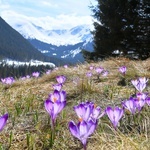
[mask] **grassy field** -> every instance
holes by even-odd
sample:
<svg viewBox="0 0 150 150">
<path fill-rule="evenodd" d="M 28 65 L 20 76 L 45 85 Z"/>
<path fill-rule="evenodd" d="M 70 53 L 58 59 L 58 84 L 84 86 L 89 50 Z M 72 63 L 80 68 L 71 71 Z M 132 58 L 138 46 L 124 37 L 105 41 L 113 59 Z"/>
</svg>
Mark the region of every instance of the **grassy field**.
<svg viewBox="0 0 150 150">
<path fill-rule="evenodd" d="M 131 80 L 140 77 L 150 78 L 150 59 L 143 61 L 133 61 L 123 58 L 116 59 L 112 58 L 111 59 L 94 63 L 87 63 L 66 68 L 62 67 L 55 69 L 49 74 L 43 74 L 42 77 L 23 80 L 18 79 L 11 85 L 5 85 L 0 82 L 0 114 L 2 115 L 8 111 L 9 117 L 6 125 L 0 135 L 0 150 L 50 150 L 83 150 L 81 142 L 72 136 L 68 128 L 68 125 L 71 120 L 77 121 L 77 116 L 73 110 L 73 106 L 77 105 L 81 102 L 92 101 L 104 111 L 107 106 L 121 106 L 121 102 L 129 98 L 130 96 L 135 94 L 135 89 L 131 83 Z M 133 117 L 128 111 L 126 111 L 118 126 L 117 130 L 114 129 L 109 119 L 106 115 L 99 119 L 97 128 L 93 134 L 89 137 L 87 145 L 87 150 L 150 150 L 150 107 L 146 103 L 142 110 Z M 63 86 L 63 90 L 65 90 L 67 94 L 67 104 L 63 111 L 58 115 L 56 125 L 56 134 L 53 146 L 51 146 L 51 130 L 50 117 L 44 107 L 44 101 L 47 99 L 48 95 L 54 91 L 52 85 L 57 83 L 56 76 L 63 75 L 68 78 L 67 79 Z M 100 76 L 99 79 L 95 70 L 90 70 L 90 65 L 95 68 L 100 66 L 109 71 L 108 76 Z M 125 65 L 127 68 L 125 79 L 126 84 L 122 83 L 122 76 L 118 69 L 119 67 Z M 150 97 L 150 82 L 149 80 L 147 86 L 144 92 L 148 92 Z M 92 76 L 88 78 L 85 74 L 92 71 Z"/>
</svg>

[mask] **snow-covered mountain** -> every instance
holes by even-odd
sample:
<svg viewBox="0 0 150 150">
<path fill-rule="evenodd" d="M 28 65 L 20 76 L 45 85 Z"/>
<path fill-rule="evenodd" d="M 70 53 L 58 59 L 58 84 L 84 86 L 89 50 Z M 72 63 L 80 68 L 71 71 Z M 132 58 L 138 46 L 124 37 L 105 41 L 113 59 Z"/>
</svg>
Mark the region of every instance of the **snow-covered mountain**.
<svg viewBox="0 0 150 150">
<path fill-rule="evenodd" d="M 90 40 L 92 36 L 90 32 L 91 28 L 91 26 L 89 25 L 83 25 L 77 26 L 73 28 L 67 29 L 60 29 L 48 30 L 41 27 L 32 23 L 33 22 L 25 22 L 24 24 L 16 23 L 17 24 L 13 25 L 13 28 L 23 35 L 26 39 L 36 39 L 43 42 L 54 45 L 58 46 L 63 45 L 73 45 L 84 41 L 88 41 Z"/>
<path fill-rule="evenodd" d="M 85 60 L 84 59 L 81 53 L 81 49 L 86 49 L 90 51 L 94 50 L 93 49 L 92 42 L 93 41 L 91 31 L 93 26 L 89 25 L 81 25 L 68 29 L 59 29 L 49 30 L 37 25 L 30 21 L 26 21 L 24 22 L 18 22 L 11 24 L 10 25 L 27 39 L 30 43 L 40 51 L 46 55 L 56 58 L 62 59 L 66 59 L 64 60 L 69 63 L 83 62 Z"/>
</svg>

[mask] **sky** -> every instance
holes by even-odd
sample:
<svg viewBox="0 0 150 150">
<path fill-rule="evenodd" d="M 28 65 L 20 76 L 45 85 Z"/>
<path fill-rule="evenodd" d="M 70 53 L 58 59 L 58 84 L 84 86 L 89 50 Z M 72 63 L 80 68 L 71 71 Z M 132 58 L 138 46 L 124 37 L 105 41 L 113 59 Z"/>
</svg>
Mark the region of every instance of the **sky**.
<svg viewBox="0 0 150 150">
<path fill-rule="evenodd" d="M 13 26 L 17 22 L 21 23 L 25 23 L 28 21 L 35 23 L 40 26 L 47 29 L 56 29 L 71 28 L 71 27 L 83 24 L 92 24 L 93 22 L 92 12 L 89 7 L 89 6 L 94 5 L 92 6 L 96 5 L 97 1 L 95 0 L 0 0 L 0 16 L 8 23 Z"/>
</svg>

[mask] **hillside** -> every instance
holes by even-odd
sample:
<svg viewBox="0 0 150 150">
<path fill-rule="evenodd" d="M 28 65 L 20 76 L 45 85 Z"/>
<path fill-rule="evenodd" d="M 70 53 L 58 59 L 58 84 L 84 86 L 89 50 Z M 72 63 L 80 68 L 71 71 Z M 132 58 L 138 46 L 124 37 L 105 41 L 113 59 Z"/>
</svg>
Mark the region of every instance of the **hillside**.
<svg viewBox="0 0 150 150">
<path fill-rule="evenodd" d="M 131 83 L 131 80 L 138 80 L 139 77 L 143 77 L 150 78 L 150 59 L 143 61 L 133 61 L 123 58 L 111 58 L 108 60 L 78 65 L 70 67 L 59 67 L 48 74 L 44 74 L 42 77 L 23 80 L 18 79 L 11 85 L 0 84 L 1 95 L 0 96 L 0 113 L 1 115 L 8 112 L 9 116 L 7 123 L 0 135 L 0 149 L 19 150 L 31 149 L 36 150 L 83 150 L 83 147 L 81 143 L 77 138 L 73 137 L 68 127 L 70 121 L 73 120 L 77 124 L 78 118 L 73 108 L 73 107 L 83 102 L 90 101 L 94 103 L 94 108 L 101 107 L 101 113 L 105 112 L 107 106 L 116 107 L 114 106 L 122 107 L 122 102 L 132 97 L 138 92 Z M 134 115 L 128 110 L 124 108 L 124 114 L 118 124 L 117 128 L 114 128 L 106 113 L 102 117 L 98 119 L 98 123 L 95 131 L 87 140 L 87 150 L 102 150 L 100 149 L 109 150 L 150 150 L 150 100 L 147 100 L 141 110 L 139 111 L 140 105 L 136 105 L 137 109 Z M 56 77 L 60 75 L 65 75 L 66 80 L 62 88 L 67 94 L 66 101 L 66 107 L 57 116 L 54 128 L 55 132 L 54 141 L 52 139 L 53 132 L 52 132 L 50 116 L 44 107 L 44 102 L 54 90 L 52 85 L 57 84 Z M 96 67 L 102 67 L 109 72 L 107 76 L 99 75 L 96 71 Z M 147 97 L 150 97 L 150 81 L 148 81 L 147 86 L 143 91 L 143 93 L 148 93 Z M 122 66 L 126 66 L 127 70 L 124 78 L 124 76 L 117 69 Z M 56 97 L 54 97 L 54 105 L 56 102 Z M 140 97 L 137 102 L 141 101 Z M 89 76 L 91 72 L 93 76 Z M 81 118 L 78 119 L 82 122 Z M 125 83 L 120 81 L 125 81 Z"/>
<path fill-rule="evenodd" d="M 14 60 L 23 61 L 27 61 L 32 59 L 43 60 L 50 60 L 50 59 L 42 54 L 35 48 L 25 39 L 24 39 L 22 35 L 20 34 L 10 26 L 0 17 L 0 55 L 1 59 L 6 58 L 8 58 Z"/>
<path fill-rule="evenodd" d="M 66 62 L 67 65 L 67 63 L 71 64 L 75 64 L 80 62 L 84 62 L 84 59 L 81 53 L 82 45 L 83 47 L 83 42 L 75 44 L 76 45 L 58 46 L 57 46 L 49 44 L 39 41 L 35 39 L 28 39 L 30 43 L 42 53 L 47 56 L 52 57 L 56 59 L 59 59 Z"/>
</svg>

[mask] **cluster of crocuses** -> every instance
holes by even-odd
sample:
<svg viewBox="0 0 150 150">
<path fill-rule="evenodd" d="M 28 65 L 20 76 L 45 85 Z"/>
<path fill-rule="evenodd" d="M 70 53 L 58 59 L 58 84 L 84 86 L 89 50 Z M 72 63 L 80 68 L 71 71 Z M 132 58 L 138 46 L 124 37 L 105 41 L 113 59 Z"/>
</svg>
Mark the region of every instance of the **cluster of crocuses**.
<svg viewBox="0 0 150 150">
<path fill-rule="evenodd" d="M 100 75 L 105 76 L 109 75 L 108 74 L 108 71 L 106 70 L 102 67 L 101 66 L 99 67 L 90 66 L 89 69 L 91 70 L 87 72 L 86 75 L 87 77 L 91 77 L 94 72 L 93 72 L 94 70 L 97 74 L 98 78 L 98 80 Z"/>
<path fill-rule="evenodd" d="M 7 77 L 5 78 L 1 78 L 1 82 L 4 84 L 10 85 L 14 83 L 15 81 L 16 80 L 12 77 Z M 29 75 L 24 76 L 19 79 L 24 80 L 31 78 L 31 77 L 38 78 L 40 76 L 40 72 L 33 72 L 31 76 Z M 51 70 L 47 70 L 46 73 L 46 74 L 50 74 L 51 72 Z"/>
<path fill-rule="evenodd" d="M 30 77 L 30 75 L 25 75 L 27 76 L 24 76 L 19 79 L 24 80 L 31 78 Z"/>
<path fill-rule="evenodd" d="M 148 81 L 149 80 L 144 77 L 134 80 L 131 81 L 135 87 L 135 88 L 140 92 L 136 94 L 136 97 L 131 97 L 130 99 L 126 100 L 121 103 L 122 107 L 117 107 L 119 106 L 113 107 L 108 106 L 102 114 L 101 109 L 101 108 L 97 106 L 96 108 L 94 104 L 95 103 L 89 102 L 82 103 L 74 107 L 74 109 L 79 119 L 79 121 L 77 124 L 73 121 L 72 120 L 69 124 L 69 129 L 73 136 L 74 136 L 79 139 L 82 143 L 84 148 L 84 150 L 86 150 L 87 140 L 90 135 L 95 131 L 97 124 L 99 118 L 106 114 L 110 120 L 114 128 L 116 129 L 120 120 L 124 114 L 126 108 L 128 110 L 133 114 L 135 114 L 137 110 L 138 112 L 142 110 L 143 106 L 147 103 L 150 107 L 150 98 L 147 93 L 142 93 L 142 92 L 146 86 L 146 84 Z"/>
<path fill-rule="evenodd" d="M 70 121 L 69 125 L 69 129 L 72 135 L 79 139 L 82 143 L 84 148 L 84 150 L 86 150 L 87 144 L 87 140 L 90 135 L 94 132 L 96 128 L 98 123 L 98 119 L 102 117 L 103 115 L 107 114 L 112 123 L 115 129 L 117 126 L 119 121 L 123 115 L 124 114 L 124 110 L 121 108 L 117 107 L 113 108 L 109 106 L 102 112 L 101 108 L 98 106 L 97 106 L 92 102 L 83 102 L 76 106 L 74 106 L 74 110 L 76 113 L 79 119 L 79 121 L 77 124 L 73 121 Z"/>
<path fill-rule="evenodd" d="M 61 75 L 56 77 L 57 83 L 58 84 L 54 84 L 53 87 L 54 90 L 53 93 L 50 93 L 47 99 L 46 101 L 45 99 L 44 105 L 46 110 L 49 114 L 51 118 L 51 126 L 53 130 L 55 125 L 57 115 L 63 110 L 66 105 L 66 92 L 63 90 L 62 89 L 63 85 L 66 80 L 66 77 L 62 75 Z"/>
<path fill-rule="evenodd" d="M 6 84 L 10 85 L 14 83 L 15 81 L 16 80 L 12 77 L 8 77 L 4 78 L 1 78 L 1 82 L 4 84 Z"/>
<path fill-rule="evenodd" d="M 33 77 L 38 78 L 40 76 L 40 72 L 33 72 L 32 75 Z"/>
<path fill-rule="evenodd" d="M 27 75 L 20 78 L 23 80 L 28 79 L 32 77 L 37 78 L 40 76 L 40 72 L 33 72 L 31 76 L 29 75 Z"/>
<path fill-rule="evenodd" d="M 146 77 L 141 77 L 135 80 L 131 80 L 131 82 L 134 86 L 135 88 L 138 92 L 135 97 L 132 97 L 128 100 L 124 102 L 123 101 L 123 105 L 126 109 L 127 107 L 129 111 L 134 114 L 136 111 L 136 110 L 140 111 L 146 103 L 147 104 L 150 106 L 150 98 L 148 94 L 149 93 L 145 93 L 142 91 L 146 88 L 148 80 Z"/>
<path fill-rule="evenodd" d="M 79 122 L 77 124 L 73 121 L 72 120 L 69 124 L 70 133 L 71 131 L 72 135 L 79 139 L 82 143 L 84 148 L 84 150 L 86 150 L 87 140 L 87 139 L 95 130 L 98 123 L 98 118 L 99 118 L 104 114 L 101 114 L 101 109 L 98 105 L 97 107 L 93 104 L 95 103 L 89 102 L 82 102 L 82 103 L 76 106 L 74 106 L 74 110 L 76 113 L 79 119 Z"/>
</svg>

